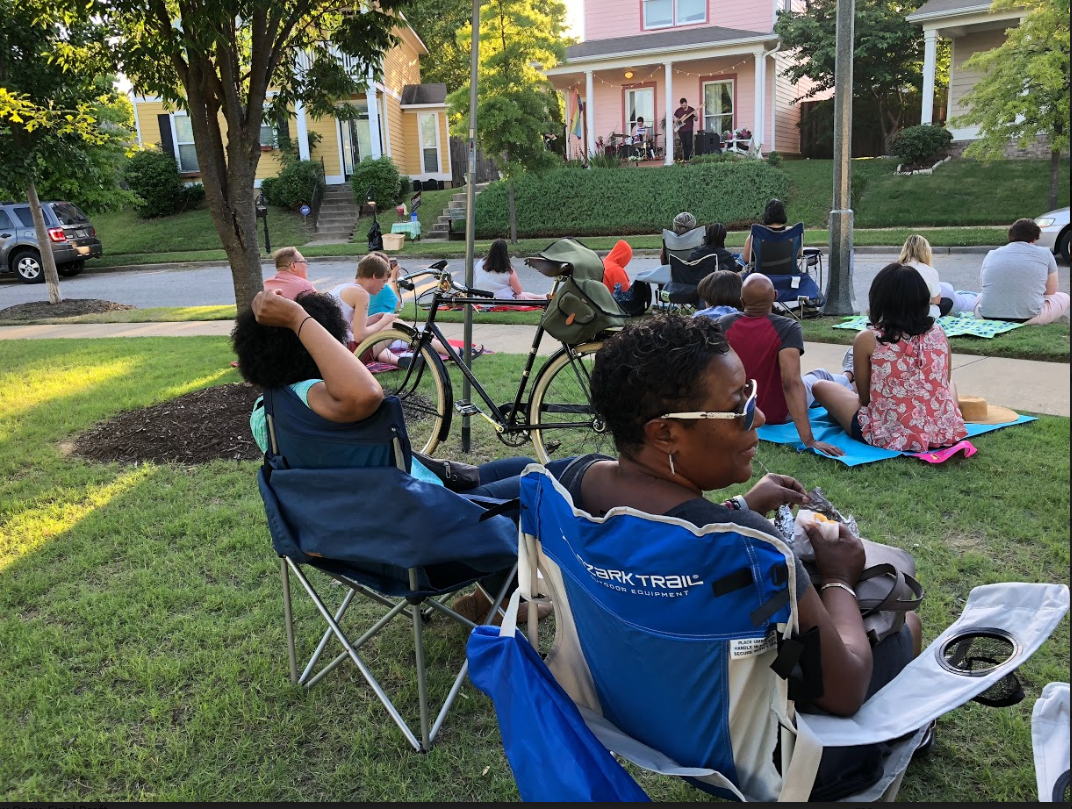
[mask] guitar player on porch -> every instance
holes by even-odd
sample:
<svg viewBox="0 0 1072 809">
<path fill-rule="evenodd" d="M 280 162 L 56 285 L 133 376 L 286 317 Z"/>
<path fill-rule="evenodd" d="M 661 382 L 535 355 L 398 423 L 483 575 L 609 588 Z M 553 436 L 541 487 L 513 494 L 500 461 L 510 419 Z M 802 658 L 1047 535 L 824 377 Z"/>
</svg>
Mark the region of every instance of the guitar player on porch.
<svg viewBox="0 0 1072 809">
<path fill-rule="evenodd" d="M 674 124 L 681 143 L 683 160 L 687 162 L 691 159 L 693 153 L 694 133 L 696 110 L 688 105 L 687 98 L 680 98 L 679 106 L 674 113 Z"/>
</svg>

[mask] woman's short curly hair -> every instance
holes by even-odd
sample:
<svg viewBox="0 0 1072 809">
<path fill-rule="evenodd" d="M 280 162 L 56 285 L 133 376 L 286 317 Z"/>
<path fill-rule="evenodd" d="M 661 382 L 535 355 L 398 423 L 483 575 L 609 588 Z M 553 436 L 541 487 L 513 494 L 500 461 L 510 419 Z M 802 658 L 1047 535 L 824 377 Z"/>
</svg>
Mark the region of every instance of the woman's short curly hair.
<svg viewBox="0 0 1072 809">
<path fill-rule="evenodd" d="M 231 334 L 232 346 L 238 358 L 239 372 L 247 382 L 266 388 L 274 388 L 311 379 L 323 378 L 311 355 L 290 328 L 265 326 L 258 323 L 252 311 L 247 309 L 239 315 Z M 346 323 L 335 299 L 328 293 L 302 293 L 296 300 L 308 314 L 341 343 L 345 340 L 347 329 Z"/>
<path fill-rule="evenodd" d="M 649 420 L 667 412 L 696 409 L 707 392 L 704 388 L 704 374 L 713 359 L 728 354 L 730 346 L 716 320 L 707 317 L 692 318 L 675 315 L 658 315 L 626 326 L 619 334 L 608 339 L 597 353 L 592 378 L 593 405 L 604 420 L 620 453 L 632 457 L 644 444 L 644 426 Z"/>
</svg>

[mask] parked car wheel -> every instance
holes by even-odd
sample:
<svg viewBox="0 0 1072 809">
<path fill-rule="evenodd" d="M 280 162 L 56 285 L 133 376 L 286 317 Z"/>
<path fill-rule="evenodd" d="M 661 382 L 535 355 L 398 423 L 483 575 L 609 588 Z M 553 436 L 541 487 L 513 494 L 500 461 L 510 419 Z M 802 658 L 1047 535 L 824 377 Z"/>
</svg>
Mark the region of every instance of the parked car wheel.
<svg viewBox="0 0 1072 809">
<path fill-rule="evenodd" d="M 1067 264 L 1070 260 L 1070 235 L 1072 235 L 1072 231 L 1066 230 L 1062 235 L 1059 242 L 1059 253 Z"/>
<path fill-rule="evenodd" d="M 12 260 L 12 264 L 19 279 L 26 283 L 42 283 L 45 279 L 40 256 L 37 251 L 25 250 L 16 254 Z"/>
<path fill-rule="evenodd" d="M 85 260 L 80 260 L 74 262 L 58 265 L 57 270 L 59 275 L 65 277 L 74 277 L 81 273 L 85 267 Z"/>
</svg>

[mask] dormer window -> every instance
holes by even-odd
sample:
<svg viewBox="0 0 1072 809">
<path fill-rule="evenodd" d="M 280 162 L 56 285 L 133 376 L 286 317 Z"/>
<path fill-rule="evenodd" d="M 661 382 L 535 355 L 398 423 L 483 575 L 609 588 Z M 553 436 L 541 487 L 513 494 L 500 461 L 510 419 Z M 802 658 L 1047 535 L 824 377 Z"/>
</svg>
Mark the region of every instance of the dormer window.
<svg viewBox="0 0 1072 809">
<path fill-rule="evenodd" d="M 707 19 L 707 0 L 642 0 L 643 29 L 648 30 L 705 23 Z"/>
</svg>

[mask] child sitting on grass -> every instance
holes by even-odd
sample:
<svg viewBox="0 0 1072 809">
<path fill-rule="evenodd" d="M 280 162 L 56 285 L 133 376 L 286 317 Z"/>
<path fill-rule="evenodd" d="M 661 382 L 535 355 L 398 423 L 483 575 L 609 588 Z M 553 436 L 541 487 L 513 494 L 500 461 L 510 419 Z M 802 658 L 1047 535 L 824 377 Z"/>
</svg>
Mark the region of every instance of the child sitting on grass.
<svg viewBox="0 0 1072 809">
<path fill-rule="evenodd" d="M 717 319 L 725 315 L 739 313 L 741 306 L 742 280 L 740 275 L 734 272 L 726 270 L 716 270 L 703 278 L 697 286 L 697 294 L 707 307 L 696 312 L 692 317 L 698 317 L 702 316 Z"/>
</svg>

